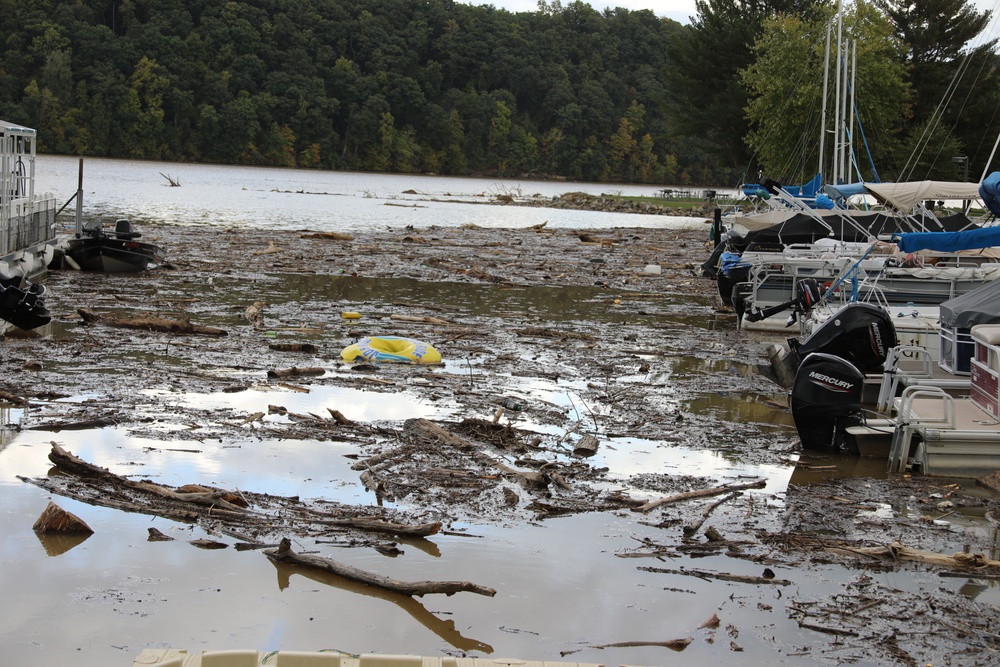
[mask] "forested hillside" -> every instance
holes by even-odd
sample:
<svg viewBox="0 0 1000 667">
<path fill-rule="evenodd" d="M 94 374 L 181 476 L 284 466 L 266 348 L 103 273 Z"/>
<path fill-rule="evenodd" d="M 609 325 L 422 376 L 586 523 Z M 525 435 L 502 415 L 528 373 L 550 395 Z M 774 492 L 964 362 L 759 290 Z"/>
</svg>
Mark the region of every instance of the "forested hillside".
<svg viewBox="0 0 1000 667">
<path fill-rule="evenodd" d="M 537 11 L 521 13 L 439 0 L 0 0 L 0 118 L 40 129 L 41 151 L 78 155 L 459 175 L 531 176 L 621 182 L 733 185 L 760 170 L 787 183 L 810 179 L 816 173 L 820 119 L 825 43 L 837 5 L 831 0 L 696 0 L 698 15 L 685 27 L 648 11 L 596 10 L 580 0 L 539 2 Z M 1000 104 L 1000 66 L 993 38 L 969 44 L 990 25 L 990 14 L 976 12 L 966 0 L 877 0 L 844 10 L 861 44 L 856 102 L 858 130 L 851 134 L 852 178 L 911 179 L 960 177 L 984 169 L 995 136 Z"/>
<path fill-rule="evenodd" d="M 673 142 L 666 126 L 663 76 L 668 43 L 681 26 L 647 11 L 615 10 L 601 13 L 580 2 L 522 14 L 445 0 L 0 0 L 0 117 L 38 128 L 42 151 L 84 155 L 361 170 L 457 174 L 532 175 L 630 182 L 716 182 L 731 175 L 712 171 L 704 157 Z"/>
</svg>

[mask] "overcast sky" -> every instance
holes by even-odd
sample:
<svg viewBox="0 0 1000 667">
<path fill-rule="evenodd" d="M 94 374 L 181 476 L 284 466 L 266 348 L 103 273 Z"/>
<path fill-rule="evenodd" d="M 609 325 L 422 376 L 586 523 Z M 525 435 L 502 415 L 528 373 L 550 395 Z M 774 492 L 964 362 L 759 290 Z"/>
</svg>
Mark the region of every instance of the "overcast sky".
<svg viewBox="0 0 1000 667">
<path fill-rule="evenodd" d="M 651 9 L 657 16 L 670 18 L 684 24 L 690 23 L 689 17 L 696 15 L 695 0 L 612 0 L 608 1 L 594 0 L 584 0 L 596 10 L 601 11 L 608 7 L 622 7 L 630 10 Z M 537 11 L 537 0 L 460 0 L 469 4 L 488 5 L 514 12 L 530 12 Z M 973 4 L 981 11 L 990 9 L 994 11 L 994 20 L 987 32 L 996 36 L 997 16 L 1000 12 L 1000 0 L 971 0 Z M 565 6 L 574 0 L 562 0 Z"/>
</svg>

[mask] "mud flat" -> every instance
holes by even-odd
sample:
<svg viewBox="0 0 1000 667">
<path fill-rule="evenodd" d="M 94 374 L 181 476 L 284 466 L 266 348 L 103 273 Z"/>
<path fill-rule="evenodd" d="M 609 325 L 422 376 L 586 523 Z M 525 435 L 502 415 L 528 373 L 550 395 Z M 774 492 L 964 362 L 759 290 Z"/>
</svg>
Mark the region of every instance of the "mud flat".
<svg viewBox="0 0 1000 667">
<path fill-rule="evenodd" d="M 736 331 L 733 315 L 717 305 L 714 283 L 696 274 L 707 253 L 708 225 L 696 220 L 686 229 L 547 230 L 415 229 L 365 234 L 289 233 L 169 226 L 144 228 L 144 239 L 165 247 L 171 262 L 157 272 L 136 276 L 55 272 L 46 278 L 54 321 L 43 335 L 1 339 L 0 389 L 11 416 L 7 431 L 51 432 L 53 474 L 22 477 L 58 497 L 155 516 L 175 516 L 246 550 L 275 550 L 285 537 L 309 548 L 354 547 L 392 554 L 402 540 L 463 533 L 468 525 L 545 526 L 546 519 L 591 513 L 612 513 L 620 522 L 658 531 L 626 548 L 594 557 L 632 560 L 667 590 L 686 590 L 689 581 L 723 589 L 736 583 L 773 592 L 737 603 L 793 620 L 806 639 L 774 649 L 798 661 L 895 664 L 988 664 L 1000 646 L 994 602 L 996 585 L 998 497 L 986 487 L 938 479 L 888 477 L 853 460 L 801 455 L 782 392 L 755 371 L 764 345 Z M 349 449 L 341 474 L 365 488 L 364 503 L 250 488 L 219 488 L 196 478 L 175 485 L 104 470 L 109 461 L 76 459 L 68 436 L 110 427 L 124 429 L 150 452 L 184 451 L 198 457 L 253 442 L 331 442 Z M 339 351 L 361 336 L 401 336 L 428 342 L 441 352 L 445 363 L 433 366 L 344 364 Z M 659 638 L 668 650 L 696 651 L 690 641 L 742 653 L 738 627 L 705 617 L 683 636 Z M 804 586 L 834 565 L 853 573 L 819 586 Z M 748 564 L 741 574 L 717 568 L 721 556 Z M 602 645 L 602 651 L 651 643 L 638 639 Z M 918 584 L 892 586 L 883 572 Z M 706 567 L 690 567 L 693 557 L 705 558 Z"/>
</svg>

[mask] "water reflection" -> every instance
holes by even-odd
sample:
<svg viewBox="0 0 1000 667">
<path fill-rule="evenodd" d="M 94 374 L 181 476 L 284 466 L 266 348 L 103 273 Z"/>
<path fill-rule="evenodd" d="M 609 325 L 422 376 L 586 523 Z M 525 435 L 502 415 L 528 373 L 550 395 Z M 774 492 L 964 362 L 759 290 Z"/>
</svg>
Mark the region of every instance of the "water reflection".
<svg viewBox="0 0 1000 667">
<path fill-rule="evenodd" d="M 346 592 L 391 602 L 407 613 L 416 621 L 455 648 L 464 651 L 477 651 L 489 654 L 493 654 L 493 647 L 481 641 L 463 636 L 457 629 L 454 620 L 442 620 L 426 609 L 423 604 L 413 597 L 384 590 L 349 580 L 339 576 L 312 568 L 304 567 L 271 561 L 276 571 L 278 588 L 283 591 L 291 587 L 291 577 L 295 574 L 329 587 L 340 589 Z"/>
<path fill-rule="evenodd" d="M 69 535 L 65 534 L 43 533 L 35 533 L 48 556 L 52 557 L 61 555 L 81 544 L 91 537 L 91 534 L 75 534 Z"/>
</svg>

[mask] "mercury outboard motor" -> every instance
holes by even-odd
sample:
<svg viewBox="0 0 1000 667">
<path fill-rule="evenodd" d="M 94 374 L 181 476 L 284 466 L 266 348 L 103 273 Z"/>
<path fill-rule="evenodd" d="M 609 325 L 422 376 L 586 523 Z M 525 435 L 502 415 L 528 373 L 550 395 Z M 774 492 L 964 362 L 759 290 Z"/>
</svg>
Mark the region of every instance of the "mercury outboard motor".
<svg viewBox="0 0 1000 667">
<path fill-rule="evenodd" d="M 868 303 L 854 302 L 844 306 L 818 328 L 803 343 L 791 338 L 788 342 L 790 347 L 802 361 L 811 353 L 820 352 L 847 360 L 863 374 L 879 370 L 886 360 L 888 350 L 899 344 L 890 314 L 884 309 Z"/>
<path fill-rule="evenodd" d="M 856 441 L 845 429 L 863 422 L 862 401 L 865 375 L 852 364 L 841 357 L 822 353 L 811 353 L 801 364 L 796 375 L 791 395 L 791 411 L 803 448 L 813 450 L 857 452 Z"/>
</svg>

